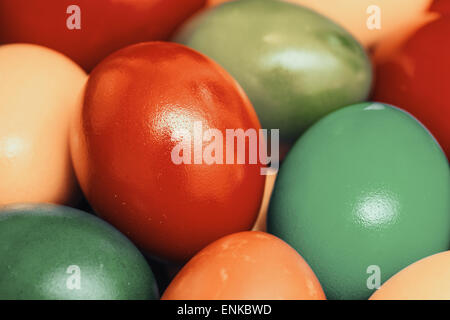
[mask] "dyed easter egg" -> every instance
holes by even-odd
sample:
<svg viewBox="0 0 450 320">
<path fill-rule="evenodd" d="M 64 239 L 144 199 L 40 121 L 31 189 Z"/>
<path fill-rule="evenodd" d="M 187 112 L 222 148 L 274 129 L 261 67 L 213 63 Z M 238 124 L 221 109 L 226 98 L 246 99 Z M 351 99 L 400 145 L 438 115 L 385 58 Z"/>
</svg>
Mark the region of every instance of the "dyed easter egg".
<svg viewBox="0 0 450 320">
<path fill-rule="evenodd" d="M 280 129 L 281 143 L 288 144 L 294 142 L 303 131 L 322 116 L 340 107 L 365 100 L 368 96 L 372 80 L 371 65 L 365 52 L 358 42 L 345 30 L 326 18 L 306 8 L 288 3 L 276 1 L 245 0 L 226 3 L 202 12 L 186 23 L 175 36 L 174 40 L 202 52 L 219 63 L 236 78 L 250 98 L 261 121 L 263 128 L 272 129 Z"/>
<path fill-rule="evenodd" d="M 68 58 L 54 51 L 40 46 L 24 44 L 0 45 L 0 205 L 22 202 L 47 202 L 65 204 L 73 203 L 80 196 L 71 162 L 69 150 L 69 131 L 70 123 L 79 105 L 78 100 L 87 77 L 83 70 Z"/>
<path fill-rule="evenodd" d="M 382 285 L 370 298 L 372 300 L 450 300 L 450 251 L 445 251 L 422 259 L 410 265 L 396 274 Z"/>
<path fill-rule="evenodd" d="M 335 0 L 287 0 L 287 1 L 306 6 L 324 15 L 338 23 L 351 33 L 362 45 L 368 48 L 384 41 L 389 41 L 393 38 L 403 38 L 412 30 L 428 19 L 429 15 L 427 10 L 433 0 L 417 0 L 413 1 L 407 0 L 340 0 L 338 5 Z"/>
<path fill-rule="evenodd" d="M 300 138 L 287 156 L 279 172 L 269 207 L 268 222 L 268 231 L 284 240 L 301 253 L 317 275 L 329 299 L 366 299 L 372 294 L 377 286 L 411 263 L 429 255 L 447 249 L 450 241 L 450 174 L 447 159 L 436 141 L 420 123 L 407 113 L 397 108 L 378 103 L 363 103 L 341 109 L 322 119 Z"/>
<path fill-rule="evenodd" d="M 368 48 L 377 44 L 381 41 L 388 41 L 394 38 L 404 38 L 407 34 L 425 21 L 431 17 L 427 11 L 433 0 L 416 0 L 412 1 L 408 0 L 343 0 L 323 0 L 283 0 L 285 1 L 307 7 L 325 16 L 339 24 L 351 33 L 364 47 Z M 214 6 L 226 2 L 231 0 L 209 0 L 206 6 Z M 434 5 L 437 11 L 445 7 L 446 0 L 441 0 L 439 4 Z"/>
<path fill-rule="evenodd" d="M 441 15 L 450 15 L 450 2 L 447 0 L 434 0 L 430 8 L 430 11 L 439 13 Z"/>
<path fill-rule="evenodd" d="M 96 217 L 81 211 L 61 206 L 38 204 L 40 205 L 17 205 L 3 207 L 0 212 L 0 299 L 53 299 L 59 300 L 74 299 L 157 299 L 157 290 L 153 274 L 142 255 L 128 239 L 111 226 Z"/>
<path fill-rule="evenodd" d="M 164 293 L 162 299 L 169 300 L 271 300 L 277 299 L 288 300 L 322 300 L 326 297 L 314 273 L 302 257 L 293 249 L 283 241 L 269 234 L 257 231 L 250 231 L 229 235 L 214 242 L 202 250 L 190 260 L 176 276 Z"/>
<path fill-rule="evenodd" d="M 256 219 L 263 195 L 265 179 L 260 170 L 265 166 L 259 160 L 252 164 L 248 159 L 238 163 L 238 143 L 227 139 L 226 130 L 250 130 L 257 135 L 261 126 L 252 106 L 245 94 L 234 79 L 212 60 L 193 50 L 175 43 L 152 42 L 130 46 L 115 53 L 98 65 L 91 74 L 87 84 L 81 112 L 75 122 L 71 146 L 76 172 L 85 195 L 96 212 L 123 232 L 148 252 L 162 258 L 179 261 L 186 260 L 209 243 L 227 234 L 251 229 Z M 242 148 L 241 157 L 249 154 L 251 147 L 247 142 Z M 232 154 L 231 161 L 225 160 L 227 154 Z M 210 132 L 215 135 L 206 138 Z"/>
<path fill-rule="evenodd" d="M 70 57 L 88 71 L 108 55 L 121 48 L 138 42 L 167 39 L 178 25 L 198 10 L 205 4 L 205 0 L 74 0 L 1 0 L 0 5 L 0 44 L 21 42 L 39 44 L 56 50 Z"/>
<path fill-rule="evenodd" d="M 385 59 L 377 61 L 376 70 L 376 80 L 373 99 L 379 101 L 394 104 L 406 110 L 416 117 L 427 127 L 436 138 L 450 159 L 450 83 L 450 44 L 449 40 L 450 28 L 450 17 L 444 17 L 428 24 L 418 30 L 406 40 L 400 48 Z"/>
</svg>

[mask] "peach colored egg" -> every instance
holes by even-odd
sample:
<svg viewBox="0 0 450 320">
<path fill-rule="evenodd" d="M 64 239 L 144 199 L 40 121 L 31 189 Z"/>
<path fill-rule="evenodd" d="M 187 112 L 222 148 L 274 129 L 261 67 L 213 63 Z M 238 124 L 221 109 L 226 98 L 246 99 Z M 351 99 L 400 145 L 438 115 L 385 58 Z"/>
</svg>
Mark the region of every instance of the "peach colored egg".
<svg viewBox="0 0 450 320">
<path fill-rule="evenodd" d="M 77 191 L 77 186 L 70 160 L 68 141 L 69 128 L 71 117 L 78 104 L 77 100 L 87 77 L 84 71 L 69 59 L 57 52 L 40 46 L 25 44 L 0 45 L 0 205 L 21 202 L 47 202 L 65 204 L 75 199 Z"/>
<path fill-rule="evenodd" d="M 276 237 L 259 231 L 247 231 L 226 236 L 212 243 L 202 250 L 189 261 L 177 275 L 166 290 L 162 298 L 166 300 L 183 300 L 204 299 L 208 300 L 223 299 L 250 300 L 268 299 L 305 300 L 318 300 L 326 298 L 319 282 L 314 273 L 304 259 L 293 249 L 283 241 Z"/>
<path fill-rule="evenodd" d="M 431 4 L 432 0 L 360 0 L 283 0 L 290 2 L 299 4 L 310 8 L 324 15 L 333 20 L 348 30 L 364 47 L 369 47 L 380 41 L 393 37 L 397 38 L 402 37 L 422 24 L 427 20 L 428 13 L 425 12 Z M 367 22 L 372 22 L 371 17 L 375 12 L 370 7 L 376 5 L 380 10 L 380 19 L 381 23 L 379 29 L 368 29 Z M 231 0 L 209 0 L 208 6 L 213 6 Z"/>
<path fill-rule="evenodd" d="M 387 281 L 371 296 L 370 300 L 450 300 L 450 251 L 445 251 L 422 259 L 410 265 L 399 272 Z"/>
<path fill-rule="evenodd" d="M 413 29 L 425 19 L 425 12 L 431 4 L 432 0 L 371 0 L 340 0 L 338 6 L 335 0 L 288 0 L 311 8 L 325 15 L 341 25 L 354 35 L 357 40 L 366 47 L 372 46 L 378 42 L 385 40 L 391 37 L 397 37 Z M 367 24 L 375 21 L 370 18 L 378 13 L 373 6 L 378 6 L 380 15 L 380 23 L 379 28 L 370 29 Z"/>
<path fill-rule="evenodd" d="M 206 6 L 206 7 L 210 7 L 218 5 L 225 2 L 229 2 L 231 0 L 208 0 Z"/>
<path fill-rule="evenodd" d="M 257 231 L 261 231 L 265 232 L 267 230 L 266 226 L 267 214 L 269 204 L 271 195 L 273 190 L 277 174 L 276 170 L 270 171 L 270 172 L 266 177 L 264 192 L 260 210 L 258 214 L 258 217 L 254 225 L 252 230 Z"/>
</svg>

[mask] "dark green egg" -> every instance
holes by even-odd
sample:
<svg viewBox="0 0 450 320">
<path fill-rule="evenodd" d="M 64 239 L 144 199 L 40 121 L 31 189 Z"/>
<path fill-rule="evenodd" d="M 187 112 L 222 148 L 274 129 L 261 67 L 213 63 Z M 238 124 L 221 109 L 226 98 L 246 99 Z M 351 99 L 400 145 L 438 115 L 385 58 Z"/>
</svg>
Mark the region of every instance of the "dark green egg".
<svg viewBox="0 0 450 320">
<path fill-rule="evenodd" d="M 17 205 L 5 207 L 0 211 L 0 299 L 158 299 L 157 288 L 153 274 L 145 259 L 138 250 L 128 239 L 107 223 L 85 212 L 62 206 L 38 204 L 40 205 Z"/>
</svg>

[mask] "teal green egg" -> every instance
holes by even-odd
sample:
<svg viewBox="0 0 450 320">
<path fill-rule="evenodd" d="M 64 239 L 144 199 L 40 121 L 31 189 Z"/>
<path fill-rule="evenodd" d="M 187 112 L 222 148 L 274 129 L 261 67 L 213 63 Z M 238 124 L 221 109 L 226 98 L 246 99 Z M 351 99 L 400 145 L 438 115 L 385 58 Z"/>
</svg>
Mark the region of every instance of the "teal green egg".
<svg viewBox="0 0 450 320">
<path fill-rule="evenodd" d="M 268 218 L 268 231 L 284 240 L 296 249 L 307 261 L 315 272 L 329 299 L 367 299 L 377 287 L 401 269 L 422 258 L 449 248 L 450 240 L 450 174 L 447 159 L 436 141 L 416 119 L 400 109 L 380 103 L 361 103 L 338 110 L 323 118 L 310 128 L 294 145 L 281 167 L 270 203 Z"/>
<path fill-rule="evenodd" d="M 4 207 L 0 211 L 0 299 L 25 299 L 29 300 L 54 299 L 61 300 L 76 299 L 158 299 L 157 288 L 152 271 L 139 251 L 129 240 L 110 225 L 91 215 L 75 209 L 61 206 L 40 204 L 38 205 L 17 205 Z"/>
<path fill-rule="evenodd" d="M 253 104 L 264 129 L 279 129 L 282 142 L 288 145 L 295 141 L 306 128 L 326 114 L 341 107 L 366 100 L 372 83 L 372 71 L 371 64 L 363 48 L 347 31 L 323 16 L 299 5 L 279 1 L 261 0 L 242 0 L 222 4 L 195 16 L 183 26 L 175 36 L 174 40 L 207 55 L 223 66 L 241 85 Z"/>
</svg>

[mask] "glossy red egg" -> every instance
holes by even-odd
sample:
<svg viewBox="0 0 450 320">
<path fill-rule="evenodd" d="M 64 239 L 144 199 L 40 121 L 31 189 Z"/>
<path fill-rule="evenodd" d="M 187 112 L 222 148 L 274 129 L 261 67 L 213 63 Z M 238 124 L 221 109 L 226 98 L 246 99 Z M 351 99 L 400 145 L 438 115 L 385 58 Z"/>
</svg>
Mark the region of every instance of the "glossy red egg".
<svg viewBox="0 0 450 320">
<path fill-rule="evenodd" d="M 114 53 L 97 66 L 91 74 L 86 87 L 82 111 L 73 130 L 71 146 L 76 172 L 82 188 L 88 200 L 98 214 L 113 224 L 148 252 L 162 258 L 179 261 L 187 259 L 212 241 L 230 233 L 251 229 L 255 221 L 262 199 L 265 177 L 260 173 L 261 163 L 228 164 L 187 163 L 175 164 L 171 153 L 180 142 L 190 147 L 194 144 L 195 124 L 201 123 L 204 132 L 214 128 L 225 134 L 227 129 L 260 129 L 260 124 L 252 106 L 245 94 L 235 80 L 217 64 L 205 56 L 189 48 L 173 43 L 151 42 L 131 46 Z M 203 141 L 200 146 L 203 151 L 209 144 Z M 246 155 L 250 145 L 246 143 Z M 186 137 L 193 132 L 190 140 Z"/>
<path fill-rule="evenodd" d="M 376 74 L 376 83 L 374 93 L 374 100 L 392 104 L 407 110 L 426 126 L 436 138 L 444 150 L 448 158 L 450 157 L 450 61 L 450 43 L 449 39 L 450 31 L 450 17 L 443 17 L 422 27 L 409 37 L 397 51 L 385 60 L 378 62 Z"/>
<path fill-rule="evenodd" d="M 167 39 L 177 26 L 205 4 L 205 0 L 56 0 L 0 0 L 0 43 L 13 43 L 22 42 L 38 44 L 52 48 L 70 57 L 88 71 L 109 54 L 123 47 L 137 42 Z M 68 22 L 72 29 L 68 28 Z"/>
</svg>

